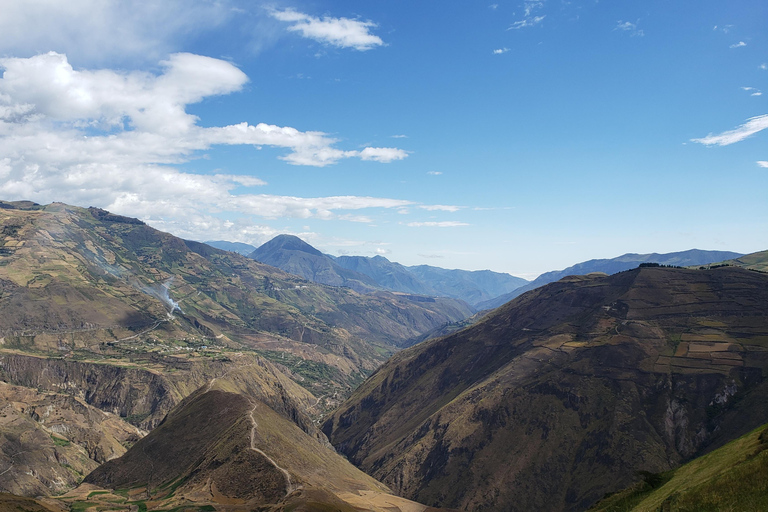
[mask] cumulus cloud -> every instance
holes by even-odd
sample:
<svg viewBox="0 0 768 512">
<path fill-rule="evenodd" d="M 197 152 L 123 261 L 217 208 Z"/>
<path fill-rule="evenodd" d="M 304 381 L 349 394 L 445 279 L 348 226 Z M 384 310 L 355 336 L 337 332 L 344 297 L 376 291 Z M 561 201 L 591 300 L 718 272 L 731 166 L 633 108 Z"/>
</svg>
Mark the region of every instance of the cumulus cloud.
<svg viewBox="0 0 768 512">
<path fill-rule="evenodd" d="M 740 41 L 737 43 L 735 43 L 729 46 L 729 48 L 738 48 L 747 46 L 747 45 L 744 41 Z"/>
<path fill-rule="evenodd" d="M 29 58 L 0 58 L 0 67 L 4 69 L 0 88 L 0 197 L 11 199 L 31 199 L 39 202 L 62 201 L 80 205 L 94 205 L 148 220 L 157 228 L 169 227 L 182 236 L 200 232 L 200 238 L 231 232 L 234 240 L 260 235 L 218 221 L 209 213 L 225 211 L 274 219 L 279 217 L 333 219 L 368 222 L 364 215 L 351 216 L 343 211 L 371 208 L 402 208 L 412 202 L 385 198 L 346 196 L 307 198 L 245 193 L 237 188 L 265 186 L 266 182 L 254 176 L 222 173 L 205 175 L 182 171 L 173 165 L 188 162 L 216 144 L 270 146 L 288 151 L 282 158 L 291 164 L 323 167 L 345 158 L 384 162 L 405 158 L 407 153 L 396 148 L 368 148 L 346 151 L 334 147 L 336 140 L 323 133 L 261 123 L 254 125 L 244 123 L 219 127 L 200 127 L 197 117 L 186 112 L 186 106 L 210 96 L 237 92 L 249 79 L 229 62 L 186 53 L 174 54 L 161 63 L 162 73 L 75 70 L 64 55 L 53 52 Z"/>
<path fill-rule="evenodd" d="M 411 222 L 406 224 L 407 226 L 412 227 L 441 227 L 439 228 L 448 227 L 454 227 L 467 226 L 470 224 L 456 221 L 427 221 L 425 222 Z"/>
<path fill-rule="evenodd" d="M 713 145 L 724 146 L 739 142 L 758 132 L 768 128 L 768 114 L 766 114 L 748 119 L 747 122 L 736 128 L 716 135 L 710 134 L 705 137 L 696 139 L 691 139 L 691 141 L 707 145 Z"/>
<path fill-rule="evenodd" d="M 370 21 L 363 21 L 346 18 L 338 18 L 328 17 L 318 18 L 291 9 L 279 10 L 273 9 L 269 11 L 272 17 L 280 21 L 291 23 L 287 30 L 300 33 L 304 37 L 326 44 L 342 48 L 353 48 L 360 51 L 366 51 L 385 44 L 383 40 L 369 31 L 378 25 Z"/>
<path fill-rule="evenodd" d="M 503 54 L 509 51 L 509 48 L 503 47 L 505 48 L 495 49 L 491 52 L 495 55 L 498 55 Z"/>
<path fill-rule="evenodd" d="M 178 48 L 179 43 L 206 31 L 218 29 L 230 20 L 234 13 L 230 0 L 209 1 L 201 0 L 135 0 L 128 2 L 117 0 L 3 0 L 0 21 L 0 46 L 7 54 L 27 56 L 52 49 L 66 53 L 77 54 L 80 62 L 103 63 L 109 60 L 139 60 L 153 62 Z"/>
<path fill-rule="evenodd" d="M 763 168 L 768 168 L 768 161 L 757 161 L 758 166 L 762 167 Z"/>
</svg>

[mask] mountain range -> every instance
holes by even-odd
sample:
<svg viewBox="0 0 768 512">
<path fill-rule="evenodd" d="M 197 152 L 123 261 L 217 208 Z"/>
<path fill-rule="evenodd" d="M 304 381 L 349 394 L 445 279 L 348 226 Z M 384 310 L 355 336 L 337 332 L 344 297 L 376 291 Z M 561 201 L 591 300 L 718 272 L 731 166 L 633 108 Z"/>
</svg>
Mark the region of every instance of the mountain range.
<svg viewBox="0 0 768 512">
<path fill-rule="evenodd" d="M 710 251 L 694 249 L 686 251 L 660 254 L 655 253 L 645 254 L 628 253 L 611 259 L 594 259 L 579 263 L 562 270 L 547 272 L 539 276 L 534 280 L 510 292 L 485 301 L 475 305 L 478 310 L 494 309 L 526 292 L 571 275 L 582 275 L 597 272 L 612 274 L 635 268 L 642 264 L 655 263 L 660 265 L 685 267 L 705 265 L 743 256 L 742 254 L 726 251 Z"/>
<path fill-rule="evenodd" d="M 252 252 L 249 257 L 317 283 L 348 287 L 364 293 L 382 289 L 402 293 L 459 299 L 473 306 L 480 302 L 511 291 L 529 282 L 511 275 L 487 270 L 479 271 L 450 270 L 425 265 L 409 267 L 390 261 L 382 256 L 369 257 L 359 256 L 346 256 L 334 257 L 322 253 L 296 236 L 290 235 L 279 235 Z"/>
<path fill-rule="evenodd" d="M 439 510 L 648 510 L 662 504 L 672 510 L 708 507 L 760 510 L 766 450 L 768 344 L 768 252 L 740 255 L 679 255 L 674 264 L 700 260 L 687 269 L 646 266 L 618 272 L 567 276 L 528 292 L 491 312 L 476 313 L 464 300 L 447 296 L 490 297 L 520 283 L 504 274 L 402 266 L 382 258 L 330 257 L 291 237 L 284 237 L 272 256 L 310 266 L 316 278 L 341 275 L 361 286 L 319 284 L 238 254 L 156 231 L 139 220 L 95 208 L 0 201 L 0 492 L 0 510 L 48 512 L 81 511 L 348 511 L 425 512 Z M 698 491 L 706 485 L 718 490 L 712 500 Z"/>
</svg>

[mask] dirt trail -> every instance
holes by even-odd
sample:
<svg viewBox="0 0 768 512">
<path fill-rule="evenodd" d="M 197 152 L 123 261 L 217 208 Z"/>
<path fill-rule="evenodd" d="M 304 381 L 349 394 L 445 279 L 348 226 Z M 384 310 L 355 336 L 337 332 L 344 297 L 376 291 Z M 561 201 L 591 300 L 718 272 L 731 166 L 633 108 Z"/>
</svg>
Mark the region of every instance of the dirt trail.
<svg viewBox="0 0 768 512">
<path fill-rule="evenodd" d="M 258 425 L 254 417 L 254 413 L 259 405 L 257 403 L 250 412 L 249 416 L 252 424 L 250 439 L 250 448 L 265 457 L 273 466 L 284 474 L 286 481 L 286 496 L 289 495 L 301 487 L 299 485 L 293 484 L 290 474 L 287 470 L 281 467 L 270 457 L 263 451 L 256 447 L 255 440 L 256 429 Z"/>
</svg>

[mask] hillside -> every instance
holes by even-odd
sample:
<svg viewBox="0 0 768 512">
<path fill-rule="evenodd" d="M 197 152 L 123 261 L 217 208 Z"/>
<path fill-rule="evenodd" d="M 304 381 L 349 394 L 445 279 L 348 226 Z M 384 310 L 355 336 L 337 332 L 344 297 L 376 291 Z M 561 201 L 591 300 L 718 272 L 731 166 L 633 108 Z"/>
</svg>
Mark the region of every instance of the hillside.
<svg viewBox="0 0 768 512">
<path fill-rule="evenodd" d="M 0 211 L 0 309 L 0 336 L 4 338 L 4 348 L 46 355 L 58 355 L 99 352 L 104 357 L 129 352 L 196 350 L 255 350 L 294 369 L 299 381 L 319 385 L 318 392 L 328 393 L 327 381 L 336 392 L 348 389 L 407 340 L 445 324 L 461 320 L 473 313 L 467 305 L 451 299 L 429 299 L 385 292 L 361 295 L 347 289 L 318 285 L 241 256 L 154 230 L 141 222 L 96 209 L 86 209 L 57 204 L 45 206 L 7 204 Z M 308 372 L 302 361 L 309 361 L 314 372 Z"/>
<path fill-rule="evenodd" d="M 479 310 L 494 309 L 519 296 L 526 292 L 571 275 L 583 275 L 598 272 L 609 274 L 613 274 L 638 267 L 641 263 L 656 263 L 663 265 L 684 267 L 705 265 L 741 256 L 741 254 L 727 251 L 708 251 L 693 249 L 688 251 L 660 254 L 655 253 L 645 254 L 639 254 L 629 253 L 612 259 L 597 259 L 585 261 L 569 267 L 563 270 L 547 272 L 541 275 L 531 282 L 503 295 L 474 305 Z"/>
<path fill-rule="evenodd" d="M 101 489 L 113 491 L 99 495 L 98 500 L 113 507 L 127 510 L 140 500 L 148 510 L 172 508 L 193 504 L 196 508 L 222 506 L 242 509 L 295 510 L 306 506 L 310 510 L 355 510 L 357 506 L 380 501 L 384 506 L 364 506 L 367 510 L 424 512 L 427 507 L 390 495 L 387 488 L 353 466 L 325 444 L 309 436 L 286 417 L 277 413 L 264 403 L 238 391 L 238 386 L 225 376 L 196 392 L 171 412 L 163 423 L 136 444 L 124 455 L 101 466 L 86 478 L 84 488 L 71 493 L 66 500 L 76 506 Z M 124 498 L 120 504 L 120 495 L 137 497 L 131 502 Z"/>
<path fill-rule="evenodd" d="M 527 293 L 485 317 L 475 325 L 443 338 L 430 340 L 399 353 L 373 374 L 323 426 L 333 445 L 351 461 L 404 496 L 427 504 L 474 510 L 584 510 L 608 493 L 623 489 L 636 481 L 640 471 L 660 474 L 705 450 L 715 448 L 768 422 L 768 385 L 764 377 L 768 364 L 768 275 L 735 268 L 721 268 L 705 271 L 664 268 L 641 268 L 609 276 L 594 275 L 568 278 Z"/>
<path fill-rule="evenodd" d="M 661 474 L 646 474 L 643 481 L 630 488 L 610 496 L 591 508 L 590 512 L 640 512 L 662 510 L 673 512 L 692 510 L 698 511 L 747 510 L 768 510 L 768 426 L 764 425 L 752 432 L 706 455 L 699 457 L 677 469 Z"/>
<path fill-rule="evenodd" d="M 720 262 L 717 264 L 729 265 L 764 272 L 768 272 L 768 251 L 762 251 L 760 252 L 754 253 L 741 256 Z"/>
</svg>

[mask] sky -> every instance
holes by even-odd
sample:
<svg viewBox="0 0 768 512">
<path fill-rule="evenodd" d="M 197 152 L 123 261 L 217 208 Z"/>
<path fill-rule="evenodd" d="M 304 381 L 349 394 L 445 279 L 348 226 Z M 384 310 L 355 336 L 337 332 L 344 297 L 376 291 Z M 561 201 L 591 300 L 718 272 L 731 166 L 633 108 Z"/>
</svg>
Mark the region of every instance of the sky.
<svg viewBox="0 0 768 512">
<path fill-rule="evenodd" d="M 328 254 L 381 255 L 403 264 L 507 272 L 527 279 L 592 258 L 610 258 L 626 253 L 672 252 L 694 248 L 748 253 L 768 249 L 768 4 L 764 0 L 530 1 L 422 0 L 418 1 L 228 0 L 0 0 L 0 199 L 93 206 L 142 219 L 150 225 L 188 239 L 242 241 L 257 246 L 282 233 L 295 234 Z"/>
</svg>

